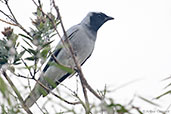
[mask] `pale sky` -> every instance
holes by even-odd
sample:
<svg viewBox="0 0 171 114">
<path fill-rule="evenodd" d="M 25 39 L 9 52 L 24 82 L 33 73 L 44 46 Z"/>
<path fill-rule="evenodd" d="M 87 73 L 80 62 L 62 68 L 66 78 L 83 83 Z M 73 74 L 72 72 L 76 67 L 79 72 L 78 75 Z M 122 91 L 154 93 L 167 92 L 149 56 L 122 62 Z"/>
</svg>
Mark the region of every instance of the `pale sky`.
<svg viewBox="0 0 171 114">
<path fill-rule="evenodd" d="M 116 19 L 106 23 L 102 26 L 98 32 L 97 40 L 94 52 L 90 58 L 83 66 L 83 71 L 85 76 L 87 80 L 94 89 L 103 89 L 105 84 L 110 87 L 108 89 L 114 89 L 118 87 L 123 84 L 136 80 L 135 82 L 110 94 L 117 102 L 124 103 L 126 104 L 135 94 L 142 96 L 148 99 L 151 99 L 161 94 L 167 90 L 162 90 L 170 81 L 162 82 L 161 80 L 171 75 L 171 5 L 171 0 L 83 0 L 56 0 L 56 3 L 59 7 L 61 13 L 65 28 L 67 29 L 72 26 L 79 23 L 86 15 L 88 12 L 93 11 L 103 12 L 110 16 L 114 17 Z M 10 0 L 10 4 L 19 21 L 28 29 L 30 25 L 30 17 L 33 17 L 31 12 L 34 12 L 36 7 L 34 5 L 30 0 L 25 1 L 21 0 L 16 0 L 14 1 Z M 163 105 L 162 108 L 165 109 L 169 105 L 168 96 L 167 96 L 157 101 L 153 101 Z M 138 99 L 134 102 L 143 109 L 149 108 L 149 104 Z M 76 82 L 74 76 L 72 78 L 65 80 L 63 84 L 71 86 Z M 46 11 L 49 10 L 49 3 L 45 3 L 43 6 Z M 0 26 L 0 31 L 2 31 L 4 26 Z M 0 7 L 4 9 L 0 3 Z M 4 25 L 1 21 L 0 25 Z M 3 16 L 0 14 L 1 18 Z"/>
</svg>

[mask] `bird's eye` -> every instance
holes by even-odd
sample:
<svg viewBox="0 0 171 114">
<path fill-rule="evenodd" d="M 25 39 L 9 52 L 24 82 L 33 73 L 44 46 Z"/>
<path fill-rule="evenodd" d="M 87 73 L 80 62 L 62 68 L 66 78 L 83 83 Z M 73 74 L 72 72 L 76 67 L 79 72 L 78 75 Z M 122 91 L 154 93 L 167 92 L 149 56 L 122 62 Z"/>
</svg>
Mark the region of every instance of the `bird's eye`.
<svg viewBox="0 0 171 114">
<path fill-rule="evenodd" d="M 102 14 L 101 16 L 99 13 L 98 18 L 102 18 Z"/>
</svg>

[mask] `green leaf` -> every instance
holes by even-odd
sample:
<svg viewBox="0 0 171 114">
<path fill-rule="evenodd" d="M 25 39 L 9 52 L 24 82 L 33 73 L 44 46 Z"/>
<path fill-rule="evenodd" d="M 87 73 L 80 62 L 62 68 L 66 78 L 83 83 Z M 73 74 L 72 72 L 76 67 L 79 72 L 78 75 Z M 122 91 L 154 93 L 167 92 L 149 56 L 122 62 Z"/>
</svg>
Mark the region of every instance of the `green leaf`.
<svg viewBox="0 0 171 114">
<path fill-rule="evenodd" d="M 0 58 L 0 68 L 4 63 L 5 65 L 8 61 L 8 60 L 4 58 Z"/>
<path fill-rule="evenodd" d="M 161 106 L 149 100 L 147 100 L 147 99 L 140 96 L 138 96 L 139 98 L 149 103 L 150 104 L 154 105 L 155 106 L 159 107 Z"/>
<path fill-rule="evenodd" d="M 20 62 L 16 62 L 12 64 L 17 65 L 21 64 L 21 62 Z"/>
<path fill-rule="evenodd" d="M 26 66 L 20 68 L 22 69 L 28 69 L 29 70 L 35 66 L 33 65 L 29 66 Z"/>
<path fill-rule="evenodd" d="M 24 55 L 25 51 L 25 50 L 21 52 L 20 53 L 18 56 L 20 58 Z"/>
<path fill-rule="evenodd" d="M 170 79 L 171 79 L 171 76 L 167 77 L 166 78 L 161 81 L 164 81 Z"/>
<path fill-rule="evenodd" d="M 26 60 L 33 61 L 35 60 L 35 57 L 33 56 L 32 57 L 28 57 L 24 59 Z"/>
<path fill-rule="evenodd" d="M 53 65 L 62 70 L 67 72 L 71 74 L 75 72 L 72 68 L 59 64 L 58 64 L 54 62 L 50 63 L 50 65 Z"/>
<path fill-rule="evenodd" d="M 52 86 L 52 88 L 55 88 L 57 86 L 55 82 L 53 82 L 55 81 L 47 77 L 44 77 L 46 81 L 47 81 L 50 86 Z"/>
<path fill-rule="evenodd" d="M 34 50 L 29 48 L 30 49 L 26 49 L 23 45 L 22 47 L 23 49 L 31 54 L 36 55 L 38 53 Z"/>
<path fill-rule="evenodd" d="M 38 53 L 34 50 L 29 48 L 28 51 L 34 55 L 36 55 Z"/>
<path fill-rule="evenodd" d="M 171 83 L 170 83 L 165 87 L 163 88 L 166 89 L 171 86 Z"/>
<path fill-rule="evenodd" d="M 31 44 L 27 41 L 24 39 L 23 40 L 24 42 L 28 44 L 31 48 L 33 48 Z"/>
<path fill-rule="evenodd" d="M 170 90 L 166 92 L 155 98 L 158 99 L 168 94 L 171 94 L 171 90 Z"/>
<path fill-rule="evenodd" d="M 38 9 L 40 8 L 37 8 L 37 15 L 38 17 L 42 16 L 42 12 Z"/>
<path fill-rule="evenodd" d="M 41 57 L 46 58 L 48 53 L 50 49 L 51 48 L 46 48 L 40 53 L 41 55 Z"/>
<path fill-rule="evenodd" d="M 138 114 L 143 114 L 143 112 L 138 109 L 135 109 L 140 113 Z"/>
<path fill-rule="evenodd" d="M 0 77 L 0 90 L 4 97 L 6 97 L 7 93 L 6 93 L 8 90 L 7 86 L 3 79 Z"/>
<path fill-rule="evenodd" d="M 31 54 L 28 49 L 27 49 L 23 46 L 21 46 L 23 49 Z"/>
<path fill-rule="evenodd" d="M 21 34 L 18 34 L 21 36 L 31 41 L 32 41 L 32 38 L 29 37 L 25 35 Z"/>
<path fill-rule="evenodd" d="M 53 42 L 55 40 L 48 42 L 42 46 L 43 48 L 47 46 Z"/>
<path fill-rule="evenodd" d="M 51 38 L 56 35 L 58 34 L 56 33 L 53 34 L 49 37 Z"/>
<path fill-rule="evenodd" d="M 42 87 L 39 88 L 39 92 L 42 93 L 43 96 L 45 96 L 49 93 L 40 85 Z"/>
<path fill-rule="evenodd" d="M 41 22 L 39 25 L 38 29 L 40 30 L 43 29 L 44 25 L 45 24 Z"/>
<path fill-rule="evenodd" d="M 19 53 L 21 54 L 18 54 L 13 63 L 15 65 L 21 64 L 22 63 L 17 61 L 20 61 L 21 57 L 24 55 L 25 51 L 25 50 L 21 52 Z M 18 63 L 17 64 L 17 62 L 18 62 Z"/>
</svg>

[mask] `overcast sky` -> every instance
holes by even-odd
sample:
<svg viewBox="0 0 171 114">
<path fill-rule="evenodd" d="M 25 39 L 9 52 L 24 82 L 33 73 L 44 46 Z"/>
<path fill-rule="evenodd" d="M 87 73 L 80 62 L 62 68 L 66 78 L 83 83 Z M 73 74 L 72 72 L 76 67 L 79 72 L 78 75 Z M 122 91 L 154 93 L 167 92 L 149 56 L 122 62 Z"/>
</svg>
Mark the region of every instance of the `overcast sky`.
<svg viewBox="0 0 171 114">
<path fill-rule="evenodd" d="M 125 103 L 129 101 L 135 94 L 140 95 L 148 99 L 151 99 L 161 94 L 166 90 L 162 89 L 170 82 L 168 81 L 164 82 L 160 81 L 165 78 L 170 76 L 171 72 L 171 0 L 83 0 L 56 0 L 56 3 L 59 7 L 61 13 L 65 28 L 67 29 L 74 25 L 79 23 L 86 15 L 88 12 L 93 11 L 103 12 L 110 16 L 114 17 L 116 19 L 106 23 L 102 26 L 98 32 L 97 40 L 96 44 L 95 49 L 90 59 L 84 64 L 83 69 L 85 76 L 92 87 L 96 89 L 103 89 L 105 84 L 111 89 L 115 89 L 121 85 L 129 82 L 134 81 L 135 82 L 110 94 L 110 95 L 119 102 Z M 16 16 L 21 23 L 27 28 L 31 25 L 30 22 L 30 17 L 33 17 L 31 12 L 34 12 L 36 7 L 34 5 L 30 0 L 25 1 L 21 0 L 14 0 L 16 1 L 9 0 L 13 10 Z M 164 109 L 169 105 L 168 96 L 154 102 L 162 103 Z M 75 83 L 75 77 L 69 79 L 64 82 L 65 85 L 71 85 Z M 149 105 L 141 101 L 137 100 L 137 104 L 145 109 Z M 45 3 L 43 6 L 46 11 L 49 11 L 49 3 L 43 2 Z M 2 31 L 5 25 L 0 21 L 0 31 Z M 2 8 L 5 10 L 1 3 L 0 8 Z M 1 18 L 3 16 L 0 14 Z"/>
</svg>

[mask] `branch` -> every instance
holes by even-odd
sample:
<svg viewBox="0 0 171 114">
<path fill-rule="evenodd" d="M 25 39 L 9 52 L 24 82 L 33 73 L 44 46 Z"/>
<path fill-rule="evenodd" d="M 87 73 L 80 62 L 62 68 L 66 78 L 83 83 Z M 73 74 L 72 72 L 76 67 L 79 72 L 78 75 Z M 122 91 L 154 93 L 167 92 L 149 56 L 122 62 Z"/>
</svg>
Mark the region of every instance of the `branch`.
<svg viewBox="0 0 171 114">
<path fill-rule="evenodd" d="M 55 9 L 59 18 L 61 25 L 64 35 L 64 36 L 66 40 L 66 42 L 68 45 L 69 50 L 73 59 L 78 71 L 78 75 L 79 74 L 82 86 L 85 99 L 87 105 L 88 104 L 89 104 L 87 93 L 86 88 L 82 79 L 83 79 L 82 76 L 83 78 L 83 74 L 81 68 L 81 67 L 78 63 L 75 56 L 73 49 L 67 37 L 67 35 L 63 24 L 59 10 L 59 8 L 55 5 L 55 1 L 54 0 L 52 1 L 53 5 L 53 6 Z"/>
<path fill-rule="evenodd" d="M 13 20 L 16 24 L 19 24 L 12 11 L 10 7 L 9 8 L 8 0 L 4 0 L 7 7 L 10 12 L 11 16 L 12 14 Z"/>
<path fill-rule="evenodd" d="M 81 101 L 79 102 L 70 102 L 59 96 L 53 92 L 47 87 L 44 85 L 39 81 L 34 78 L 30 78 L 19 74 L 17 75 L 18 74 L 14 74 L 15 76 L 27 79 L 31 79 L 37 81 L 35 82 L 39 83 L 40 87 L 41 86 L 46 90 L 56 97 L 60 99 L 68 104 L 74 105 L 79 104 L 81 103 L 82 105 Z M 74 93 L 75 96 L 77 96 L 76 93 L 68 88 L 64 85 L 63 86 L 69 90 L 73 93 Z M 78 98 L 79 97 L 77 97 L 77 98 Z M 80 99 L 79 98 L 79 100 L 80 100 Z"/>
<path fill-rule="evenodd" d="M 53 92 L 47 87 L 38 80 L 34 79 L 39 85 L 49 92 L 56 97 L 69 104 L 73 105 L 80 104 L 80 102 L 70 102 L 61 97 Z"/>
<path fill-rule="evenodd" d="M 2 73 L 10 85 L 17 96 L 24 110 L 29 114 L 33 114 L 25 104 L 22 97 L 17 89 L 13 83 L 8 76 L 4 70 L 3 69 Z"/>
<path fill-rule="evenodd" d="M 2 19 L 0 19 L 0 21 L 13 26 L 17 26 L 17 25 L 6 21 Z"/>
<path fill-rule="evenodd" d="M 21 60 L 24 64 L 27 69 L 28 69 L 30 74 L 33 79 L 34 77 L 34 76 L 31 71 L 30 69 L 24 60 L 21 58 Z"/>
<path fill-rule="evenodd" d="M 7 14 L 1 10 L 0 11 L 0 12 L 13 22 L 15 23 L 15 26 L 17 26 L 22 30 L 28 35 L 31 37 L 32 37 L 30 33 L 18 22 L 15 16 L 10 7 L 8 3 L 9 0 L 4 0 L 5 4 L 7 7 L 9 11 L 12 16 L 11 18 L 8 14 Z M 8 22 L 7 24 L 9 24 Z M 2 19 L 1 18 L 1 20 L 2 20 Z M 4 22 L 4 21 L 3 20 L 3 22 Z M 10 23 L 10 25 L 11 25 L 11 24 Z"/>
<path fill-rule="evenodd" d="M 0 12 L 4 15 L 9 19 L 14 22 L 14 21 L 9 15 L 4 12 L 5 11 L 0 10 Z"/>
<path fill-rule="evenodd" d="M 66 31 L 65 31 L 63 23 L 61 17 L 58 7 L 55 5 L 55 1 L 53 0 L 52 0 L 53 6 L 55 9 L 58 15 L 61 25 L 64 35 L 65 38 L 68 45 L 69 50 L 70 50 L 72 57 L 77 68 L 78 72 L 81 82 L 83 89 L 84 96 L 87 103 L 88 104 L 89 104 L 88 101 L 87 93 L 86 88 L 86 86 L 88 90 L 89 88 L 89 91 L 93 93 L 98 99 L 103 100 L 103 98 L 98 95 L 94 90 L 88 83 L 84 76 L 80 65 L 77 61 L 72 47 L 70 43 L 69 42 L 68 38 L 67 37 Z"/>
</svg>

